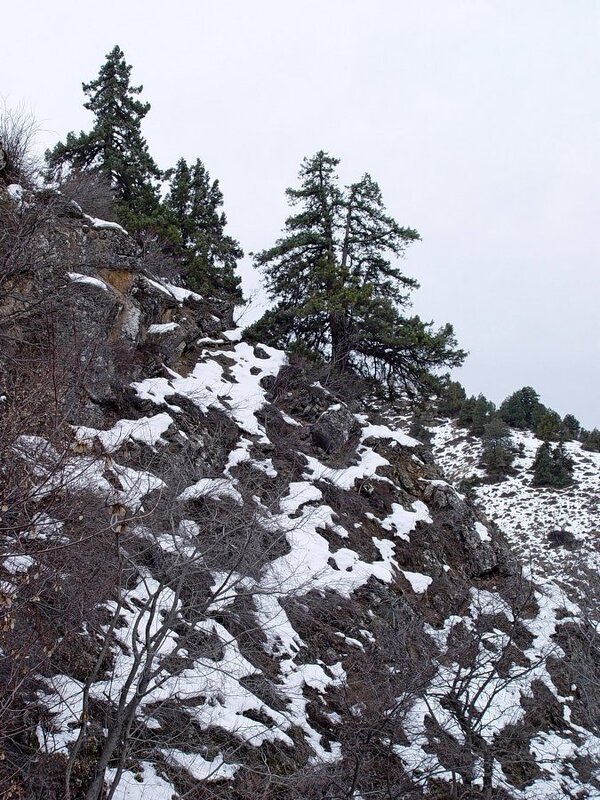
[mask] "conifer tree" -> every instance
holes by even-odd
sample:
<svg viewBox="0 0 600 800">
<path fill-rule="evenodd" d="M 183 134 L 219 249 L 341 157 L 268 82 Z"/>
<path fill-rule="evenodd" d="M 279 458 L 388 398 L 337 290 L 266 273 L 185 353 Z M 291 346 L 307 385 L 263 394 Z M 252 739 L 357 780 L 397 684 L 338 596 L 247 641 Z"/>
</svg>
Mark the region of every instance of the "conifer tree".
<svg viewBox="0 0 600 800">
<path fill-rule="evenodd" d="M 440 395 L 438 403 L 438 413 L 443 416 L 457 417 L 466 399 L 466 393 L 464 387 L 457 381 L 448 381 Z"/>
<path fill-rule="evenodd" d="M 562 422 L 565 438 L 576 439 L 580 436 L 581 426 L 577 418 L 572 414 L 566 414 L 563 419 Z"/>
<path fill-rule="evenodd" d="M 535 433 L 537 437 L 545 441 L 558 440 L 561 436 L 563 432 L 563 422 L 559 414 L 551 409 L 545 408 L 538 417 L 535 428 Z"/>
<path fill-rule="evenodd" d="M 255 264 L 264 270 L 268 293 L 277 305 L 247 332 L 248 338 L 265 339 L 278 346 L 293 347 L 329 360 L 339 370 L 356 372 L 377 382 L 392 395 L 399 387 L 414 392 L 430 390 L 437 383 L 432 374 L 441 367 L 458 366 L 466 354 L 457 348 L 452 328 L 449 324 L 436 331 L 418 317 L 405 317 L 400 310 L 407 306 L 410 293 L 419 284 L 404 275 L 391 259 L 401 257 L 409 244 L 420 238 L 416 230 L 398 225 L 386 212 L 378 184 L 367 174 L 349 187 L 340 187 L 336 172 L 339 160 L 320 150 L 314 157 L 305 159 L 300 170 L 300 188 L 287 190 L 288 201 L 297 211 L 286 220 L 284 234 L 272 247 L 256 255 Z"/>
<path fill-rule="evenodd" d="M 462 427 L 468 428 L 468 427 L 472 426 L 477 399 L 475 396 L 471 396 L 462 403 L 458 416 L 458 424 Z"/>
<path fill-rule="evenodd" d="M 201 293 L 223 296 L 241 302 L 240 278 L 235 273 L 237 262 L 244 254 L 238 242 L 224 232 L 228 220 L 221 208 L 224 203 L 218 180 L 211 181 L 209 174 L 199 158 L 191 168 L 182 157 L 170 174 L 170 187 L 164 201 L 164 207 L 172 227 L 175 249 L 183 262 L 190 285 Z"/>
<path fill-rule="evenodd" d="M 68 133 L 65 143 L 61 142 L 46 153 L 49 177 L 55 179 L 70 171 L 102 173 L 108 180 L 116 197 L 116 214 L 120 222 L 133 229 L 140 227 L 158 212 L 159 196 L 156 182 L 162 175 L 150 154 L 147 144 L 141 132 L 141 122 L 150 109 L 150 104 L 136 99 L 144 87 L 130 85 L 131 66 L 126 63 L 122 50 L 116 45 L 107 56 L 97 78 L 81 85 L 88 99 L 83 106 L 94 114 L 95 120 L 91 132 Z"/>
<path fill-rule="evenodd" d="M 561 440 L 554 448 L 552 456 L 553 462 L 553 485 L 557 487 L 563 487 L 572 483 L 573 469 L 573 462 L 567 452 L 563 442 Z"/>
<path fill-rule="evenodd" d="M 511 442 L 510 429 L 498 414 L 493 414 L 485 425 L 482 435 L 483 449 L 483 461 L 488 472 L 493 478 L 499 478 L 507 473 L 514 459 L 515 455 Z"/>
<path fill-rule="evenodd" d="M 503 420 L 509 425 L 516 428 L 533 430 L 542 407 L 539 401 L 539 396 L 535 390 L 531 387 L 524 387 L 508 397 L 500 406 L 499 412 Z"/>
<path fill-rule="evenodd" d="M 595 428 L 591 431 L 583 429 L 581 432 L 580 437 L 582 444 L 582 449 L 591 452 L 600 452 L 600 430 Z"/>
<path fill-rule="evenodd" d="M 490 420 L 492 415 L 495 411 L 495 404 L 487 400 L 483 394 L 479 394 L 473 407 L 472 416 L 470 427 L 473 434 L 480 436 L 483 434 L 486 425 Z"/>
<path fill-rule="evenodd" d="M 564 443 L 560 442 L 552 449 L 548 441 L 542 443 L 538 449 L 532 466 L 534 474 L 532 482 L 533 486 L 550 486 L 558 488 L 562 488 L 572 483 L 573 462 L 566 451 Z"/>
<path fill-rule="evenodd" d="M 534 475 L 533 476 L 532 485 L 537 486 L 548 486 L 552 485 L 553 479 L 553 464 L 551 447 L 548 442 L 543 442 L 537 450 L 532 467 Z"/>
</svg>

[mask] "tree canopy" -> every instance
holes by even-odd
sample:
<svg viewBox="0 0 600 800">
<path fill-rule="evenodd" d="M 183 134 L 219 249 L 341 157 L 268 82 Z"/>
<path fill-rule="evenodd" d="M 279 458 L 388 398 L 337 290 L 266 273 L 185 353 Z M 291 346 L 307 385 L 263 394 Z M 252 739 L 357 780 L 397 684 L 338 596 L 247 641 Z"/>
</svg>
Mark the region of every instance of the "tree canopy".
<svg viewBox="0 0 600 800">
<path fill-rule="evenodd" d="M 534 430 L 538 417 L 539 412 L 544 409 L 540 402 L 538 393 L 531 387 L 527 386 L 515 392 L 506 399 L 501 405 L 499 411 L 500 415 L 505 422 L 509 425 L 516 428 Z"/>
<path fill-rule="evenodd" d="M 46 153 L 49 177 L 56 178 L 68 171 L 92 171 L 102 173 L 108 180 L 115 195 L 118 220 L 129 227 L 135 227 L 144 219 L 156 213 L 159 203 L 157 180 L 163 176 L 151 156 L 141 130 L 141 123 L 151 106 L 137 98 L 144 87 L 130 85 L 131 66 L 127 64 L 122 50 L 116 45 L 107 56 L 97 78 L 81 85 L 88 99 L 83 106 L 94 114 L 95 120 L 91 132 L 68 133 L 65 142 L 60 142 Z"/>
<path fill-rule="evenodd" d="M 238 259 L 244 256 L 239 243 L 225 232 L 227 220 L 222 209 L 223 197 L 218 180 L 211 181 L 209 173 L 199 159 L 190 167 L 182 157 L 174 169 L 166 173 L 170 180 L 169 190 L 164 200 L 164 206 L 176 252 L 182 262 L 191 287 L 203 293 L 217 294 L 241 302 L 240 280 L 235 271 Z"/>
<path fill-rule="evenodd" d="M 567 486 L 573 482 L 573 462 L 567 453 L 564 444 L 560 442 L 552 448 L 548 441 L 541 444 L 536 453 L 532 467 L 533 473 L 532 486 L 546 486 L 560 488 Z"/>
<path fill-rule="evenodd" d="M 434 375 L 440 368 L 460 365 L 466 354 L 457 347 L 452 326 L 446 325 L 437 331 L 417 316 L 404 316 L 401 311 L 409 305 L 410 292 L 418 286 L 415 280 L 404 275 L 392 259 L 401 257 L 410 243 L 421 238 L 415 229 L 401 226 L 386 212 L 379 187 L 368 173 L 350 186 L 342 187 L 335 171 L 339 160 L 321 151 L 303 161 L 299 174 L 300 187 L 287 189 L 288 202 L 297 211 L 286 220 L 283 235 L 274 245 L 255 256 L 255 264 L 264 271 L 268 294 L 275 304 L 248 332 L 249 338 L 262 338 L 278 346 L 296 348 L 328 360 L 339 370 L 351 371 L 375 380 L 392 394 L 401 389 L 414 393 L 431 389 L 437 384 Z"/>
</svg>

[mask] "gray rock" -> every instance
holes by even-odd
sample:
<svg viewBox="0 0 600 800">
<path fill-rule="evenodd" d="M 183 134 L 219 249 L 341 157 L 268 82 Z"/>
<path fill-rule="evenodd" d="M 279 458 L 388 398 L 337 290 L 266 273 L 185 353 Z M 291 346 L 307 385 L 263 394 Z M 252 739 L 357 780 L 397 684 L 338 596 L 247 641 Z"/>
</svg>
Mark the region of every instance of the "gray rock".
<svg viewBox="0 0 600 800">
<path fill-rule="evenodd" d="M 360 435 L 360 425 L 356 419 L 345 406 L 339 404 L 322 413 L 311 429 L 312 442 L 328 454 L 336 454 L 355 446 Z"/>
</svg>

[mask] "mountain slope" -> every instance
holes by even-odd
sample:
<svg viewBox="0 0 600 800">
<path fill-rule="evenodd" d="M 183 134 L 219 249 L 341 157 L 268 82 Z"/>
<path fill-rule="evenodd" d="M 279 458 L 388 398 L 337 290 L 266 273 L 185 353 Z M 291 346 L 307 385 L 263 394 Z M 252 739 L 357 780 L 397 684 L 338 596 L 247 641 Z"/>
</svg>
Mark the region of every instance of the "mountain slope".
<svg viewBox="0 0 600 800">
<path fill-rule="evenodd" d="M 90 219 L 58 197 L 30 197 L 26 205 L 7 197 L 5 215 L 37 216 L 25 257 L 6 278 L 0 312 L 2 351 L 2 506 L 0 596 L 3 614 L 0 669 L 4 686 L 0 773 L 5 796 L 57 798 L 240 798 L 561 797 L 600 796 L 596 721 L 578 688 L 580 671 L 579 610 L 552 581 L 530 583 L 502 533 L 446 481 L 426 448 L 406 434 L 392 409 L 369 400 L 359 384 L 274 349 L 241 341 L 229 306 L 203 297 L 152 272 L 131 239 L 117 226 Z"/>
<path fill-rule="evenodd" d="M 584 451 L 579 442 L 566 442 L 565 447 L 573 463 L 573 484 L 563 489 L 536 487 L 531 485 L 533 459 L 542 442 L 529 431 L 511 430 L 512 445 L 518 454 L 513 464 L 513 473 L 499 483 L 486 483 L 486 471 L 481 468 L 482 442 L 448 418 L 431 427 L 433 437 L 431 445 L 437 461 L 449 480 L 457 484 L 466 478 L 476 477 L 484 481 L 473 486 L 476 501 L 486 515 L 498 525 L 524 564 L 530 565 L 535 574 L 565 581 L 567 585 L 577 586 L 584 576 L 598 571 L 598 534 L 600 530 L 600 507 L 598 501 L 600 466 L 600 453 Z"/>
</svg>

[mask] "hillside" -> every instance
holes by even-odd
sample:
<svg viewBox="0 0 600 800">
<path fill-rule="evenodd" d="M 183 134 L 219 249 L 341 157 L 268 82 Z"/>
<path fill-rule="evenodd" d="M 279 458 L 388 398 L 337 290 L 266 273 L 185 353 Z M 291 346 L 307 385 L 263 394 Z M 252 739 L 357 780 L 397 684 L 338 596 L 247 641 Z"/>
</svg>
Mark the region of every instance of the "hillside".
<svg viewBox="0 0 600 800">
<path fill-rule="evenodd" d="M 77 205 L 54 193 L 24 194 L 13 186 L 1 192 L 3 264 L 0 327 L 1 628 L 0 783 L 4 797 L 140 800 L 294 798 L 519 798 L 600 797 L 600 744 L 594 631 L 546 568 L 528 575 L 516 545 L 517 528 L 533 542 L 529 508 L 541 529 L 574 523 L 572 512 L 592 500 L 595 462 L 579 457 L 579 494 L 558 493 L 560 515 L 544 511 L 520 480 L 480 490 L 486 516 L 457 492 L 452 483 L 477 460 L 476 443 L 457 441 L 450 424 L 439 425 L 434 446 L 441 472 L 428 449 L 407 434 L 394 409 L 371 399 L 363 384 L 269 346 L 245 342 L 228 303 L 214 301 L 163 275 L 120 226 L 86 216 Z M 594 510 L 591 506 L 572 532 L 591 538 Z M 539 551 L 548 560 L 554 551 L 544 544 Z"/>
<path fill-rule="evenodd" d="M 448 479 L 458 485 L 466 478 L 478 478 L 482 483 L 475 483 L 473 490 L 477 504 L 489 519 L 493 520 L 506 537 L 514 553 L 540 577 L 558 579 L 574 590 L 598 572 L 598 533 L 600 529 L 600 509 L 598 503 L 598 484 L 600 472 L 600 453 L 585 451 L 579 441 L 567 442 L 565 446 L 574 466 L 572 485 L 561 489 L 532 486 L 532 467 L 535 454 L 542 442 L 529 431 L 511 430 L 511 443 L 518 455 L 512 465 L 511 474 L 498 483 L 490 482 L 481 464 L 482 441 L 450 419 L 441 419 L 431 426 L 431 446 L 437 462 Z"/>
</svg>

